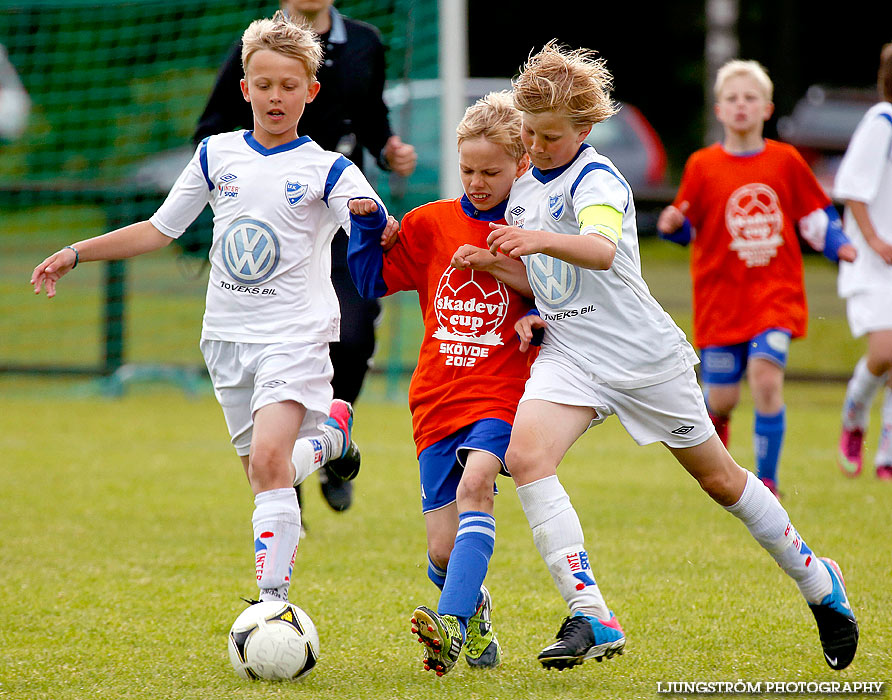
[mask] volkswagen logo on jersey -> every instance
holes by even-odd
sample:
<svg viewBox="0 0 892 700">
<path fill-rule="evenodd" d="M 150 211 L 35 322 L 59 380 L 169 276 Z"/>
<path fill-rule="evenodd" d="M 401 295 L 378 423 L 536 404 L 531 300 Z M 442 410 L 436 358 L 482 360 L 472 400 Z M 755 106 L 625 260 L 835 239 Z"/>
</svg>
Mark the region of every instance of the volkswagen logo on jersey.
<svg viewBox="0 0 892 700">
<path fill-rule="evenodd" d="M 232 278 L 245 285 L 255 285 L 264 282 L 274 273 L 280 258 L 280 246 L 276 235 L 267 224 L 251 219 L 242 219 L 232 224 L 222 236 L 222 256 L 226 269 Z"/>
<path fill-rule="evenodd" d="M 536 253 L 529 256 L 526 260 L 528 277 L 533 291 L 538 301 L 552 307 L 557 307 L 573 300 L 579 292 L 580 281 L 577 269 L 572 265 L 566 262 L 541 253 Z"/>
<path fill-rule="evenodd" d="M 548 200 L 548 204 L 549 212 L 554 221 L 558 221 L 561 217 L 564 211 L 564 196 L 562 192 L 556 195 L 549 195 Z"/>
<path fill-rule="evenodd" d="M 302 200 L 306 193 L 308 188 L 306 184 L 301 185 L 299 182 L 286 181 L 285 193 L 289 206 L 294 207 Z"/>
</svg>

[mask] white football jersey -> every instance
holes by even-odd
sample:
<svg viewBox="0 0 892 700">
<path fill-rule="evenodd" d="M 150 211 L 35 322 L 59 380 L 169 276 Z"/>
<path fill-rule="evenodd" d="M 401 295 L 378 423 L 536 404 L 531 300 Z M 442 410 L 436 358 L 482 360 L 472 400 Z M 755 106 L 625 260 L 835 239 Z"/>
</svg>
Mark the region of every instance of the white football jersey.
<svg viewBox="0 0 892 700">
<path fill-rule="evenodd" d="M 359 197 L 374 198 L 383 211 L 383 204 L 358 168 L 341 154 L 325 151 L 307 136 L 269 150 L 259 144 L 249 130 L 211 136 L 200 145 L 161 206 L 149 221 L 165 235 L 179 237 L 209 202 L 213 211 L 213 239 L 209 255 L 211 265 L 202 333 L 204 339 L 260 343 L 296 341 L 330 342 L 339 340 L 340 313 L 338 301 L 330 279 L 330 243 L 339 226 L 350 232 L 348 200 Z"/>
<path fill-rule="evenodd" d="M 573 359 L 577 365 L 607 385 L 617 388 L 635 388 L 659 383 L 675 376 L 695 365 L 699 360 L 683 333 L 653 297 L 641 275 L 635 208 L 630 187 L 612 163 L 585 143 L 573 161 L 563 167 L 543 172 L 534 167 L 529 170 L 512 187 L 506 214 L 507 220 L 520 228 L 551 231 L 567 235 L 580 235 L 579 217 L 582 210 L 591 205 L 607 205 L 623 213 L 622 234 L 612 266 L 604 271 L 579 267 L 541 253 L 522 256 L 540 315 L 548 323 L 541 353 L 558 352 Z"/>
<path fill-rule="evenodd" d="M 850 199 L 866 203 L 869 215 L 878 236 L 886 242 L 892 244 L 892 103 L 882 102 L 869 109 L 855 130 L 835 178 L 834 195 L 841 200 Z M 838 282 L 839 296 L 849 297 L 862 292 L 881 292 L 892 295 L 892 269 L 866 242 L 851 212 L 847 207 L 844 214 L 844 230 L 858 251 L 854 263 L 840 262 Z"/>
</svg>

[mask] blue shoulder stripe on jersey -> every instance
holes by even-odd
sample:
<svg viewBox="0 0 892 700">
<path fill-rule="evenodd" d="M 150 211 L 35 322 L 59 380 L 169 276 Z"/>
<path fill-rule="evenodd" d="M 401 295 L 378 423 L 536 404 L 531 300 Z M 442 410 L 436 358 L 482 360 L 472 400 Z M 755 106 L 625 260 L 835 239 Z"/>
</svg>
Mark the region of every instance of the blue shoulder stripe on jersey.
<svg viewBox="0 0 892 700">
<path fill-rule="evenodd" d="M 598 170 L 602 170 L 607 172 L 614 176 L 625 188 L 628 194 L 627 202 L 623 211 L 628 211 L 629 202 L 631 201 L 631 192 L 628 186 L 612 168 L 605 164 L 601 163 L 588 163 L 582 170 L 570 188 L 570 196 L 574 196 L 576 189 L 586 175 L 591 172 Z"/>
<path fill-rule="evenodd" d="M 879 116 L 885 119 L 890 122 L 891 125 L 892 123 L 892 114 L 881 112 Z"/>
<path fill-rule="evenodd" d="M 327 206 L 330 193 L 339 180 L 345 169 L 354 164 L 344 156 L 340 156 L 332 165 L 326 179 L 322 200 Z"/>
<path fill-rule="evenodd" d="M 206 137 L 200 142 L 199 160 L 202 171 L 210 192 L 214 188 L 213 182 L 209 179 L 209 174 L 207 152 L 207 145 L 210 137 Z"/>
</svg>

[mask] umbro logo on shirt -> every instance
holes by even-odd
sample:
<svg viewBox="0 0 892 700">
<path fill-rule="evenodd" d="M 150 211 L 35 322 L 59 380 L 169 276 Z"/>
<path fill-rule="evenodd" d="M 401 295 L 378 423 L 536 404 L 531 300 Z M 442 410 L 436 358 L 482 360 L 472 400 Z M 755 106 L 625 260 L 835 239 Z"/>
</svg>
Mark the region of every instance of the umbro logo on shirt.
<svg viewBox="0 0 892 700">
<path fill-rule="evenodd" d="M 511 215 L 515 217 L 516 217 L 524 213 L 525 209 L 525 208 L 521 206 L 517 206 L 510 210 Z"/>
<path fill-rule="evenodd" d="M 231 184 L 237 177 L 234 173 L 229 172 L 220 177 L 217 189 L 221 197 L 235 198 L 238 197 L 239 187 Z"/>
<path fill-rule="evenodd" d="M 670 432 L 673 434 L 682 435 L 687 434 L 693 430 L 695 426 L 691 425 L 684 425 Z"/>
</svg>

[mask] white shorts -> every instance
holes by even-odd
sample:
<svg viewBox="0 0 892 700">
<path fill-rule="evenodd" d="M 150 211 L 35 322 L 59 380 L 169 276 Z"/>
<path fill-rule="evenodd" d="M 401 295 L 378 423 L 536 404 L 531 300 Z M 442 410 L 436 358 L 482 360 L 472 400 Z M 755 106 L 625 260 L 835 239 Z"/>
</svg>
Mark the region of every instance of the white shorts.
<svg viewBox="0 0 892 700">
<path fill-rule="evenodd" d="M 692 447 L 707 441 L 715 431 L 707 411 L 701 388 L 697 382 L 695 371 L 691 368 L 668 380 L 646 387 L 617 389 L 597 381 L 589 374 L 564 357 L 540 355 L 534 363 L 520 402 L 532 399 L 540 399 L 560 404 L 591 407 L 598 413 L 589 427 L 599 424 L 612 414 L 616 415 L 625 429 L 640 446 L 660 442 L 674 448 Z"/>
<path fill-rule="evenodd" d="M 849 325 L 853 336 L 857 338 L 874 331 L 892 330 L 892 307 L 888 294 L 884 292 L 864 292 L 852 296 L 847 299 L 846 308 Z"/>
<path fill-rule="evenodd" d="M 202 339 L 200 347 L 210 374 L 217 399 L 222 408 L 233 446 L 239 456 L 247 456 L 250 451 L 254 413 L 265 405 L 292 400 L 303 405 L 307 412 L 300 430 L 300 437 L 318 435 L 320 425 L 328 416 L 333 395 L 331 384 L 333 370 L 329 357 L 328 343 L 304 343 L 296 342 L 261 344 Z"/>
</svg>

